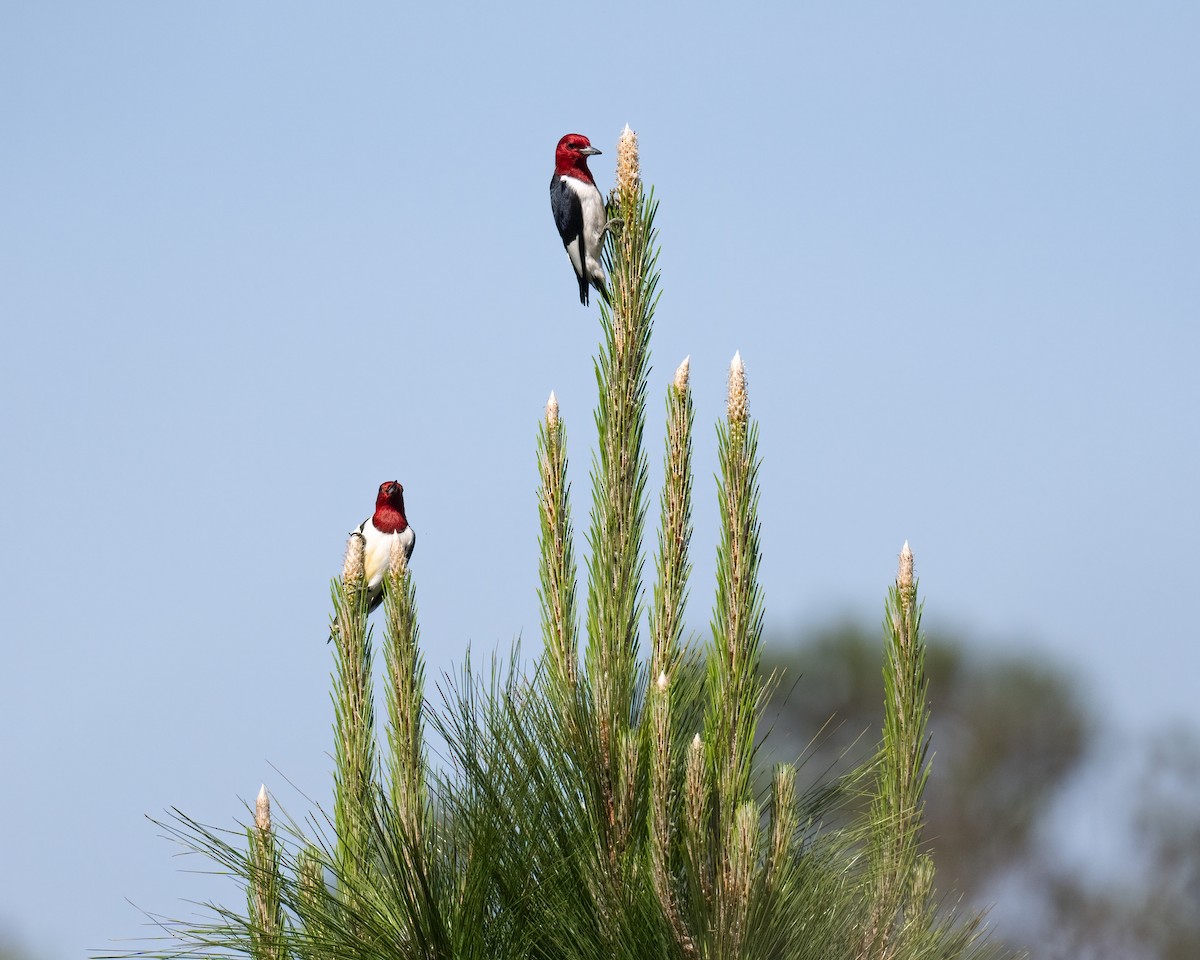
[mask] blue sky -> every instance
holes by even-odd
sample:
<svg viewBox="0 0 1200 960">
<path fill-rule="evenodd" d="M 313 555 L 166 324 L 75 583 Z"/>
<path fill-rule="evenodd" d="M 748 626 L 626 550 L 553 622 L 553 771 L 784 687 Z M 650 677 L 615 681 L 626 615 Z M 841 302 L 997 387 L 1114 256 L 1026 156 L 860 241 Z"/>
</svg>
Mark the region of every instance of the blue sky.
<svg viewBox="0 0 1200 960">
<path fill-rule="evenodd" d="M 627 121 L 640 133 L 644 176 L 659 196 L 663 295 L 655 329 L 649 445 L 657 485 L 663 390 L 680 359 L 691 354 L 699 430 L 692 630 L 705 631 L 715 548 L 714 435 L 730 356 L 741 350 L 762 432 L 764 581 L 772 633 L 846 614 L 877 620 L 902 541 L 913 544 L 930 626 L 1045 654 L 1075 673 L 1123 728 L 1199 722 L 1200 638 L 1193 609 L 1199 565 L 1200 133 L 1199 12 L 1189 3 L 816 4 L 484 8 L 444 5 L 39 3 L 0 10 L 0 303 L 5 348 L 0 352 L 2 661 L 0 932 L 47 956 L 75 956 L 147 933 L 135 908 L 186 915 L 181 898 L 234 895 L 217 881 L 189 876 L 145 816 L 175 805 L 204 822 L 230 824 L 264 779 L 288 809 L 329 794 L 328 585 L 381 480 L 401 479 L 418 539 L 413 568 L 431 678 L 476 649 L 538 648 L 534 431 L 548 392 L 557 391 L 570 435 L 577 526 L 585 527 L 597 314 L 577 305 L 571 270 L 552 226 L 546 189 L 558 136 L 583 131 L 606 152 L 591 165 L 603 189 L 611 185 L 614 139 Z"/>
</svg>

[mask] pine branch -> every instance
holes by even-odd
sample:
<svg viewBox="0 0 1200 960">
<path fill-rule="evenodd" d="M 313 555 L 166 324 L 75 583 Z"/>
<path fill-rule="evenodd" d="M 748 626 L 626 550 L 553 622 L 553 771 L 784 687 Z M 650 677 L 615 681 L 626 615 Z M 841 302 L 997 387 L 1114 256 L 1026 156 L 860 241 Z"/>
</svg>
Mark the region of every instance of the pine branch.
<svg viewBox="0 0 1200 960">
<path fill-rule="evenodd" d="M 689 898 L 693 912 L 693 930 L 708 930 L 710 926 L 711 908 L 714 892 L 714 866 L 710 848 L 712 837 L 710 826 L 710 802 L 712 787 L 705 745 L 700 735 L 696 733 L 689 747 L 685 762 L 684 825 L 685 874 L 688 882 Z"/>
<path fill-rule="evenodd" d="M 695 954 L 697 949 L 681 912 L 671 877 L 672 816 L 674 759 L 672 753 L 672 680 L 676 671 L 690 568 L 688 552 L 692 530 L 691 517 L 691 432 L 694 416 L 688 380 L 689 359 L 683 360 L 668 391 L 666 449 L 655 589 L 649 624 L 653 645 L 650 676 L 656 678 L 649 697 L 651 844 L 651 867 L 653 887 L 677 942 L 688 956 Z"/>
<path fill-rule="evenodd" d="M 614 867 L 627 847 L 633 819 L 618 819 L 619 798 L 634 789 L 622 776 L 632 776 L 637 767 L 627 762 L 636 677 L 641 576 L 641 550 L 648 468 L 643 446 L 650 335 L 658 279 L 653 222 L 655 204 L 644 195 L 637 171 L 636 137 L 627 129 L 618 146 L 618 183 L 608 207 L 624 222 L 618 231 L 610 230 L 605 250 L 611 305 L 600 307 L 604 339 L 596 366 L 600 397 L 596 415 L 599 451 L 592 470 L 593 502 L 591 519 L 587 622 L 588 642 L 586 657 L 601 768 L 597 771 L 609 860 Z"/>
<path fill-rule="evenodd" d="M 717 871 L 715 936 L 720 956 L 736 956 L 742 943 L 751 887 L 745 871 L 745 850 L 757 846 L 757 813 L 750 817 L 752 764 L 757 715 L 762 706 L 762 689 L 758 678 L 764 606 L 758 577 L 759 553 L 757 426 L 749 419 L 744 366 L 738 353 L 731 362 L 726 421 L 717 428 L 720 467 L 719 490 L 722 537 L 717 560 L 718 580 L 708 664 L 708 729 L 711 733 L 710 755 L 715 775 L 716 814 L 714 844 L 723 854 L 722 870 Z"/>
<path fill-rule="evenodd" d="M 249 872 L 247 888 L 250 923 L 250 954 L 254 960 L 283 960 L 285 953 L 283 935 L 283 912 L 280 896 L 280 867 L 278 850 L 271 822 L 269 797 L 263 784 L 256 800 L 254 825 L 248 829 L 249 851 Z"/>
<path fill-rule="evenodd" d="M 692 532 L 691 509 L 692 479 L 692 445 L 691 434 L 694 418 L 693 404 L 689 384 L 689 357 L 677 369 L 673 384 L 668 388 L 666 450 L 664 461 L 664 486 L 661 498 L 661 521 L 656 569 L 657 577 L 649 623 L 653 646 L 651 677 L 674 674 L 683 628 L 683 617 L 687 596 L 687 583 L 690 573 L 689 549 Z"/>
<path fill-rule="evenodd" d="M 794 853 L 794 841 L 797 824 L 796 805 L 796 770 L 791 764 L 778 764 L 775 768 L 772 784 L 771 825 L 771 842 L 767 865 L 767 881 L 773 888 L 778 886 L 788 860 Z"/>
<path fill-rule="evenodd" d="M 540 547 L 540 598 L 542 610 L 543 639 L 548 656 L 553 696 L 564 716 L 570 716 L 578 670 L 578 631 L 575 608 L 577 575 L 573 550 L 574 534 L 570 516 L 565 427 L 559 415 L 558 403 L 552 391 L 538 435 Z"/>
<path fill-rule="evenodd" d="M 928 901 L 932 886 L 932 861 L 919 854 L 922 826 L 923 792 L 930 770 L 927 759 L 928 681 L 924 671 L 925 645 L 920 632 L 921 613 L 913 570 L 913 555 L 906 542 L 901 552 L 896 584 L 889 591 L 885 620 L 884 721 L 877 792 L 872 808 L 872 863 L 875 885 L 871 916 L 865 932 L 862 957 L 891 958 L 903 944 L 896 939 L 925 930 L 928 920 Z"/>
<path fill-rule="evenodd" d="M 307 843 L 299 853 L 296 868 L 296 912 L 301 922 L 302 944 L 299 954 L 306 960 L 315 960 L 326 955 L 327 945 L 331 938 L 329 932 L 329 913 L 332 907 L 332 902 L 325 884 L 325 857 L 315 844 Z"/>
<path fill-rule="evenodd" d="M 763 600 L 758 577 L 759 551 L 757 426 L 748 416 L 744 367 L 738 354 L 731 363 L 727 420 L 717 428 L 720 465 L 719 495 L 722 536 L 717 558 L 718 584 L 712 627 L 713 644 L 709 655 L 709 728 L 714 734 L 711 746 L 717 780 L 718 822 L 722 832 L 732 829 L 736 809 L 749 798 L 757 710 L 761 707 L 761 686 L 758 679 L 763 621 Z"/>
<path fill-rule="evenodd" d="M 335 781 L 334 822 L 338 845 L 337 858 L 339 873 L 350 876 L 369 870 L 369 835 L 375 809 L 374 711 L 371 678 L 372 654 L 370 638 L 367 632 L 367 598 L 364 579 L 364 540 L 356 533 L 349 538 L 342 579 L 333 586 L 336 652 L 334 700 L 335 710 Z"/>
<path fill-rule="evenodd" d="M 410 835 L 419 839 L 424 832 L 427 809 L 425 775 L 426 763 L 422 715 L 424 704 L 424 666 L 419 647 L 419 629 L 416 618 L 415 591 L 404 552 L 398 539 L 393 537 L 388 569 L 385 578 L 385 657 L 389 680 L 388 712 L 390 717 L 388 735 L 390 750 L 389 766 L 392 809 Z"/>
</svg>

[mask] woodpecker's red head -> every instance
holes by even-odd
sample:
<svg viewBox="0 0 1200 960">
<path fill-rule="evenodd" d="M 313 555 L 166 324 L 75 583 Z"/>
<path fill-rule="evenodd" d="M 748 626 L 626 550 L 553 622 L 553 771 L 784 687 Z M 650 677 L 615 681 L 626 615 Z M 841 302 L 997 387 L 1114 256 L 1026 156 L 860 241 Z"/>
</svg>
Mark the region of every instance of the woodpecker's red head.
<svg viewBox="0 0 1200 960">
<path fill-rule="evenodd" d="M 567 134 L 561 138 L 557 145 L 555 157 L 555 177 L 569 175 L 590 184 L 595 184 L 587 165 L 588 156 L 601 154 L 601 151 L 591 146 L 589 139 L 581 134 Z"/>
<path fill-rule="evenodd" d="M 406 519 L 402 485 L 397 481 L 387 481 L 380 485 L 377 496 L 376 507 L 372 520 L 373 526 L 382 533 L 395 533 L 405 530 L 409 524 Z"/>
</svg>

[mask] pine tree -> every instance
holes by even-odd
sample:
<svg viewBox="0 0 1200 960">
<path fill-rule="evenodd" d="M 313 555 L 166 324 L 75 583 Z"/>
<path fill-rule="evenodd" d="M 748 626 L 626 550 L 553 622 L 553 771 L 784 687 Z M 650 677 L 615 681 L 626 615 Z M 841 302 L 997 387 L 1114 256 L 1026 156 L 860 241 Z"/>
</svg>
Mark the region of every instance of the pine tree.
<svg viewBox="0 0 1200 960">
<path fill-rule="evenodd" d="M 741 355 L 730 365 L 725 416 L 718 425 L 717 506 L 721 528 L 709 642 L 691 644 L 684 624 L 691 566 L 694 414 L 689 360 L 684 360 L 666 388 L 666 434 L 653 580 L 647 589 L 642 561 L 649 496 L 645 431 L 653 319 L 658 297 L 657 201 L 641 180 L 636 136 L 627 127 L 619 142 L 605 251 L 610 297 L 599 309 L 603 341 L 596 360 L 598 448 L 593 457 L 583 624 L 580 630 L 565 418 L 552 392 L 537 436 L 543 654 L 529 670 L 514 657 L 477 676 L 468 660 L 440 710 L 426 705 L 414 584 L 401 552 L 393 556 L 384 583 L 387 730 L 378 732 L 372 704 L 373 644 L 367 621 L 361 538 L 351 536 L 342 578 L 333 584 L 335 778 L 332 817 L 315 812 L 304 825 L 273 826 L 264 787 L 245 846 L 180 814 L 166 829 L 216 861 L 245 886 L 246 913 L 213 905 L 210 924 L 167 924 L 168 942 L 141 955 L 455 960 L 734 958 L 966 958 L 988 953 L 977 924 L 934 907 L 932 863 L 921 846 L 922 791 L 929 772 L 924 651 L 912 556 L 905 545 L 885 624 L 886 719 L 877 758 L 847 776 L 797 796 L 794 766 L 779 764 L 764 798 L 754 794 L 755 746 L 765 693 L 759 669 L 763 628 L 759 504 L 762 465 Z M 426 724 L 447 743 L 448 768 L 432 769 L 425 748 Z"/>
</svg>

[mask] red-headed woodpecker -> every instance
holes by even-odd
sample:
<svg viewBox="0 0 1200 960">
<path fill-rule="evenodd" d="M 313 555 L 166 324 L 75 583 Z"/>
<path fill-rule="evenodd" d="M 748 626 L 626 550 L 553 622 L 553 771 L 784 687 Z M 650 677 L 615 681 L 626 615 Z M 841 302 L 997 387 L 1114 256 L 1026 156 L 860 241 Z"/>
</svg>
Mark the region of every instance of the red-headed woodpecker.
<svg viewBox="0 0 1200 960">
<path fill-rule="evenodd" d="M 388 481 L 379 486 L 374 514 L 363 522 L 351 535 L 357 532 L 364 540 L 364 581 L 368 590 L 368 612 L 375 610 L 382 601 L 382 582 L 389 563 L 392 540 L 398 539 L 407 559 L 411 557 L 415 544 L 415 534 L 406 518 L 402 485 L 396 481 Z"/>
<path fill-rule="evenodd" d="M 558 141 L 555 156 L 555 168 L 550 185 L 551 204 L 555 223 L 578 280 L 581 304 L 589 303 L 589 284 L 595 287 L 604 299 L 608 299 L 601 259 L 601 254 L 607 221 L 604 201 L 588 168 L 587 157 L 602 153 L 591 145 L 587 137 L 579 134 L 567 134 Z"/>
</svg>

